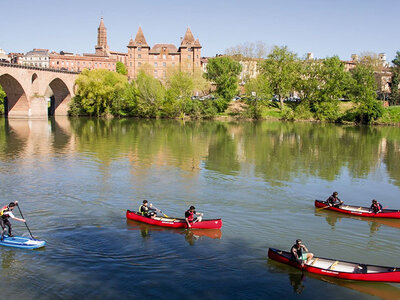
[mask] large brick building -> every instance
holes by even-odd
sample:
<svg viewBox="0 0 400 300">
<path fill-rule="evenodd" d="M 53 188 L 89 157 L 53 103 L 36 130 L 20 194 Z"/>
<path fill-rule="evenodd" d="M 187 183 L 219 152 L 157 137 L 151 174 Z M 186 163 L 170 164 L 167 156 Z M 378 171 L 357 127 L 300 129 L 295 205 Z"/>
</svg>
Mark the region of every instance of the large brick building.
<svg viewBox="0 0 400 300">
<path fill-rule="evenodd" d="M 201 46 L 199 40 L 195 39 L 190 29 L 188 28 L 178 49 L 174 44 L 156 44 L 152 47 L 149 46 L 145 38 L 141 27 L 140 26 L 135 38 L 129 41 L 127 53 L 114 51 L 111 51 L 107 42 L 107 31 L 102 17 L 98 28 L 97 43 L 95 47 L 95 53 L 79 55 L 61 51 L 60 53 L 54 52 L 50 53 L 50 68 L 63 69 L 71 71 L 81 71 L 85 68 L 90 69 L 107 69 L 112 71 L 116 71 L 116 62 L 121 62 L 126 65 L 128 72 L 128 77 L 131 79 L 136 77 L 140 69 L 145 68 L 148 72 L 150 69 L 154 77 L 162 79 L 166 76 L 168 68 L 178 68 L 183 71 L 192 72 L 197 68 L 201 69 Z"/>
</svg>

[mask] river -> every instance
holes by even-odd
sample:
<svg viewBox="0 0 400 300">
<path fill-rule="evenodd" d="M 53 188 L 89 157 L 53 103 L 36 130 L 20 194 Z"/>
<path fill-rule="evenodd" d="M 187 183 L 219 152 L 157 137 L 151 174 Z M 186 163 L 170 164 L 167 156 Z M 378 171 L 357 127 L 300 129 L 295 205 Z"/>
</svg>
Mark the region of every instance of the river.
<svg viewBox="0 0 400 300">
<path fill-rule="evenodd" d="M 32 251 L 0 247 L 1 295 L 10 299 L 135 299 L 148 298 L 219 299 L 316 298 L 333 299 L 354 297 L 363 298 L 400 299 L 400 284 L 348 282 L 303 274 L 296 269 L 268 260 L 267 253 L 269 247 L 289 250 L 298 237 L 317 256 L 388 266 L 400 266 L 400 222 L 362 220 L 314 208 L 314 199 L 325 199 L 335 190 L 346 203 L 369 206 L 373 197 L 389 208 L 400 208 L 400 127 L 343 126 L 311 123 L 202 121 L 148 120 L 106 120 L 79 118 L 59 118 L 47 120 L 17 120 L 1 118 L 0 123 L 0 186 L 2 205 L 17 199 L 33 235 L 48 242 L 44 249 Z M 182 217 L 188 206 L 193 205 L 208 218 L 223 218 L 223 229 L 208 232 L 200 231 L 170 230 L 146 226 L 125 219 L 126 209 L 136 210 L 144 198 L 168 215 Z M 25 225 L 13 220 L 14 234 L 28 236 Z"/>
</svg>

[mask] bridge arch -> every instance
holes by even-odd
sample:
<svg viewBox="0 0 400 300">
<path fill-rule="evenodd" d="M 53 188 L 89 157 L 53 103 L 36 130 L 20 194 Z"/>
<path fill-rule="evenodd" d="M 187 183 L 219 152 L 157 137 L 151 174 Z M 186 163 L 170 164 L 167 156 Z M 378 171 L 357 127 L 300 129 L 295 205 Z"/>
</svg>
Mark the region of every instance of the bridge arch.
<svg viewBox="0 0 400 300">
<path fill-rule="evenodd" d="M 50 97 L 49 115 L 67 115 L 69 107 L 69 102 L 71 101 L 72 95 L 66 83 L 60 78 L 56 77 L 49 83 L 45 96 Z"/>
<path fill-rule="evenodd" d="M 7 74 L 0 75 L 0 84 L 6 94 L 5 105 L 5 115 L 11 114 L 17 117 L 26 117 L 26 113 L 28 110 L 28 116 L 30 112 L 29 107 L 28 99 L 25 91 L 19 81 L 9 74 L 5 73 Z"/>
<path fill-rule="evenodd" d="M 31 80 L 32 86 L 32 91 L 35 95 L 36 94 L 39 92 L 39 81 L 38 76 L 35 72 L 32 76 Z"/>
</svg>

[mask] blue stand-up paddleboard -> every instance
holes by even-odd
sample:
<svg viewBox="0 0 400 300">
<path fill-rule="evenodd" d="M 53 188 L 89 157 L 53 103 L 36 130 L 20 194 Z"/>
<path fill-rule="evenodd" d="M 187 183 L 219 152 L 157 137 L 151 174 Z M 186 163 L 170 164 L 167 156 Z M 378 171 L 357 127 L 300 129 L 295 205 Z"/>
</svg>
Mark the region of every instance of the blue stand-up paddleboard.
<svg viewBox="0 0 400 300">
<path fill-rule="evenodd" d="M 0 241 L 0 245 L 5 246 L 17 248 L 28 249 L 35 249 L 40 248 L 45 246 L 46 242 L 25 237 L 17 237 L 19 236 L 13 237 L 9 237 L 5 234 L 4 237 L 3 241 Z"/>
</svg>

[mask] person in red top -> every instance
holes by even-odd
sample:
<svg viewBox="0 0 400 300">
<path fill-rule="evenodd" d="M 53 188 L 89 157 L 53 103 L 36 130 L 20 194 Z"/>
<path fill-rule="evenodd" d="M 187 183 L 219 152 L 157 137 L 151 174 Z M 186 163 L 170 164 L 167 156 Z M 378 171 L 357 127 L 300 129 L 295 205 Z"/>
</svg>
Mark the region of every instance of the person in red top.
<svg viewBox="0 0 400 300">
<path fill-rule="evenodd" d="M 190 206 L 190 207 L 185 213 L 185 220 L 187 224 L 188 228 L 190 228 L 192 223 L 199 222 L 203 219 L 202 218 L 203 214 L 201 213 L 196 213 L 195 208 L 194 206 Z M 195 217 L 196 214 L 196 219 Z"/>
<path fill-rule="evenodd" d="M 5 206 L 0 210 L 0 225 L 2 228 L 1 237 L 1 241 L 3 241 L 4 235 L 7 231 L 6 226 L 8 227 L 8 235 L 9 237 L 13 237 L 11 230 L 12 230 L 11 224 L 9 220 L 9 218 L 11 218 L 18 221 L 25 222 L 25 221 L 26 220 L 15 217 L 13 213 L 12 212 L 15 206 L 18 205 L 18 201 L 14 201 L 16 202 L 12 202 Z"/>
<path fill-rule="evenodd" d="M 377 200 L 373 199 L 372 202 L 371 209 L 374 213 L 378 213 L 382 212 L 382 206 Z"/>
</svg>

